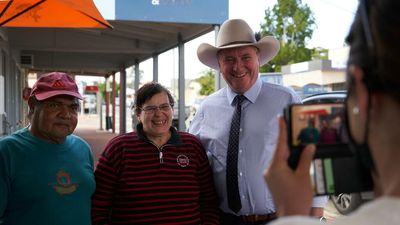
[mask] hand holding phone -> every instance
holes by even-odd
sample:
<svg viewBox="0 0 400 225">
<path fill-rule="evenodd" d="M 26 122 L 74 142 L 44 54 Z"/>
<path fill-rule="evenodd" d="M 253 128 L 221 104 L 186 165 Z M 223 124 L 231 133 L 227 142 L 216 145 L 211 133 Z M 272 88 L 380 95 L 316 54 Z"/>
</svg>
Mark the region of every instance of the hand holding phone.
<svg viewBox="0 0 400 225">
<path fill-rule="evenodd" d="M 362 164 L 356 154 L 349 148 L 347 135 L 344 118 L 345 109 L 343 103 L 317 103 L 315 104 L 293 104 L 288 106 L 284 111 L 284 116 L 287 123 L 288 139 L 288 145 L 290 149 L 290 155 L 288 161 L 289 166 L 293 169 L 296 169 L 301 154 L 304 148 L 307 144 L 312 143 L 316 145 L 316 151 L 310 172 L 313 178 L 315 193 L 320 195 L 366 191 L 372 190 L 372 181 L 370 173 Z"/>
</svg>

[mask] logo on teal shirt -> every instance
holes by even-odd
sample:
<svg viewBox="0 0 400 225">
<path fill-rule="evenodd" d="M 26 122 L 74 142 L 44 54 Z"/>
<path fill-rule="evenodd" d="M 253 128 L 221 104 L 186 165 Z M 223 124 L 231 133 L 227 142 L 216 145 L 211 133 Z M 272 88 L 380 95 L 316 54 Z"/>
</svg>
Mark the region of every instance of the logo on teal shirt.
<svg viewBox="0 0 400 225">
<path fill-rule="evenodd" d="M 69 194 L 70 194 L 76 191 L 78 186 L 78 184 L 75 184 L 71 183 L 71 178 L 70 174 L 62 170 L 59 170 L 56 175 L 57 179 L 57 183 L 48 184 L 50 185 L 54 188 L 56 192 L 62 195 Z"/>
</svg>

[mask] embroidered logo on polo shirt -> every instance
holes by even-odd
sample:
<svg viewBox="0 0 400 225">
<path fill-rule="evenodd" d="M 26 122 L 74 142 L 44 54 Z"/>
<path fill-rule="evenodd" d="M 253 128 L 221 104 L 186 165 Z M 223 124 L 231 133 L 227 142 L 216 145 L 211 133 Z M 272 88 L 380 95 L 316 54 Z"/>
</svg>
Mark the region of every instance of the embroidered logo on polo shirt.
<svg viewBox="0 0 400 225">
<path fill-rule="evenodd" d="M 182 167 L 187 167 L 189 164 L 189 158 L 185 155 L 179 155 L 177 158 L 177 164 Z"/>
<path fill-rule="evenodd" d="M 65 84 L 60 80 L 56 80 L 53 84 L 52 87 L 56 89 L 64 89 L 65 88 Z"/>
<path fill-rule="evenodd" d="M 58 182 L 49 184 L 49 185 L 53 187 L 57 193 L 62 194 L 60 195 L 70 194 L 76 191 L 78 186 L 78 184 L 75 184 L 71 183 L 71 178 L 70 174 L 62 170 L 56 173 L 57 181 Z"/>
</svg>

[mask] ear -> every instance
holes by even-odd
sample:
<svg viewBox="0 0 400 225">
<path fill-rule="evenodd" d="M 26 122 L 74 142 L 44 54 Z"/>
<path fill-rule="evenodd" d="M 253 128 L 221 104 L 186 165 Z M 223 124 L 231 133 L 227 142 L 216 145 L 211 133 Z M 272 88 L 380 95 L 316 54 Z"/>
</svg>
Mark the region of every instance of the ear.
<svg viewBox="0 0 400 225">
<path fill-rule="evenodd" d="M 356 104 L 359 108 L 360 114 L 360 118 L 364 121 L 366 120 L 368 107 L 368 101 L 369 95 L 368 90 L 363 80 L 363 79 L 365 75 L 362 69 L 357 65 L 353 65 L 349 68 L 353 76 L 354 80 L 354 88 Z"/>
<path fill-rule="evenodd" d="M 33 98 L 32 97 L 28 99 L 28 101 L 29 111 L 33 111 L 35 108 L 35 106 Z"/>
<path fill-rule="evenodd" d="M 141 112 L 138 114 L 136 114 L 136 117 L 139 123 L 141 122 L 140 118 Z"/>
</svg>

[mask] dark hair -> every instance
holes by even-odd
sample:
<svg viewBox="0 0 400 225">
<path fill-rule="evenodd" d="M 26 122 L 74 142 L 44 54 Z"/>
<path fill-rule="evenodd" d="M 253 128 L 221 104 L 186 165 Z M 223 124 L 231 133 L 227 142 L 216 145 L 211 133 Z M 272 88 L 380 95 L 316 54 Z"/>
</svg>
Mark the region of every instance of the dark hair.
<svg viewBox="0 0 400 225">
<path fill-rule="evenodd" d="M 398 14 L 400 10 L 400 1 L 396 0 L 360 0 L 360 2 L 357 13 L 349 34 L 346 40 L 350 46 L 349 64 L 358 64 L 363 70 L 365 75 L 364 80 L 367 87 L 370 92 L 381 92 L 387 94 L 400 101 L 400 91 L 397 90 L 400 86 L 400 32 L 400 18 Z M 349 80 L 351 86 L 352 80 Z"/>
<path fill-rule="evenodd" d="M 40 105 L 40 101 L 37 100 L 35 96 L 33 96 L 28 99 L 29 103 L 35 106 L 36 106 Z M 34 109 L 29 106 L 27 117 L 30 121 L 31 120 L 34 112 Z"/>
<path fill-rule="evenodd" d="M 140 88 L 138 89 L 135 95 L 135 106 L 134 104 L 136 116 L 140 113 L 141 109 L 141 108 L 146 101 L 150 99 L 155 95 L 163 92 L 167 94 L 168 96 L 169 102 L 172 107 L 174 104 L 174 100 L 169 90 L 160 84 L 156 82 L 150 82 L 145 84 Z"/>
</svg>

